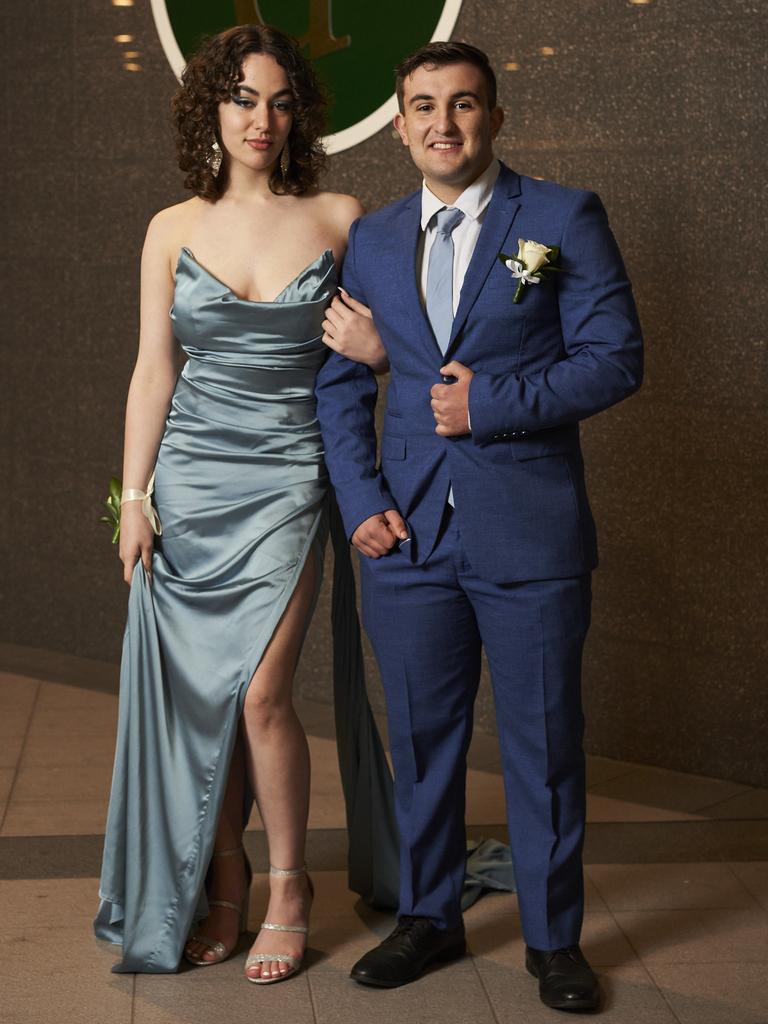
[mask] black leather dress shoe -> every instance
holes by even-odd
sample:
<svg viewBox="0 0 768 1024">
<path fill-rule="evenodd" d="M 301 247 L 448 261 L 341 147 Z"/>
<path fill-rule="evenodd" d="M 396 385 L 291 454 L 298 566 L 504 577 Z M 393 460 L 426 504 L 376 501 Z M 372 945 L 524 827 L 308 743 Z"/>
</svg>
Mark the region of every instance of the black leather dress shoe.
<svg viewBox="0 0 768 1024">
<path fill-rule="evenodd" d="M 526 968 L 539 982 L 539 992 L 542 1002 L 550 1008 L 576 1012 L 593 1011 L 599 1008 L 600 994 L 598 980 L 578 946 L 551 951 L 540 951 L 526 946 Z"/>
<path fill-rule="evenodd" d="M 392 933 L 377 947 L 364 955 L 351 969 L 351 978 L 363 984 L 389 988 L 401 986 L 417 979 L 430 964 L 455 960 L 466 954 L 466 944 L 463 926 L 448 930 L 438 929 L 429 918 L 402 916 Z"/>
</svg>

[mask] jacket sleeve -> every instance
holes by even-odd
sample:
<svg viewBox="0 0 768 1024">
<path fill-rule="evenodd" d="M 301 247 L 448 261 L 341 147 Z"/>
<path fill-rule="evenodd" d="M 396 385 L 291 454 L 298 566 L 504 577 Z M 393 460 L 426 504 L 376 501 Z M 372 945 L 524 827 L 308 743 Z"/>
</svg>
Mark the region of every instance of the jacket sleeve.
<svg viewBox="0 0 768 1024">
<path fill-rule="evenodd" d="M 640 386 L 643 371 L 642 336 L 629 281 L 603 206 L 597 194 L 578 191 L 562 233 L 560 265 L 565 272 L 556 275 L 561 326 L 565 357 L 549 366 L 526 375 L 476 373 L 470 384 L 469 401 L 473 442 L 480 444 L 499 439 L 499 435 L 517 435 L 580 421 L 628 397 Z"/>
<path fill-rule="evenodd" d="M 378 388 L 375 374 L 367 365 L 350 360 L 331 350 L 318 374 L 316 383 L 317 413 L 323 437 L 326 462 L 342 515 L 346 533 L 349 538 L 364 520 L 377 513 L 397 507 L 376 464 L 375 410 Z M 351 226 L 348 247 L 342 271 L 342 282 L 346 290 L 355 298 L 367 304 L 365 294 L 359 283 L 355 266 L 355 248 L 359 219 Z"/>
</svg>

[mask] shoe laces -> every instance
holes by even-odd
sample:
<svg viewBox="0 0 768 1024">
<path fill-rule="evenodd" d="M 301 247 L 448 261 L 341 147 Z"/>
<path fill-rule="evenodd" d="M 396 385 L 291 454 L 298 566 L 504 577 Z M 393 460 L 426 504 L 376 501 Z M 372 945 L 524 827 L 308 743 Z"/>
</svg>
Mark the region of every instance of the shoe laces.
<svg viewBox="0 0 768 1024">
<path fill-rule="evenodd" d="M 559 958 L 566 958 L 577 964 L 580 963 L 579 956 L 579 950 L 578 946 L 574 946 L 545 952 L 544 957 L 545 963 L 549 965 Z"/>
<path fill-rule="evenodd" d="M 431 922 L 427 919 L 405 915 L 398 919 L 398 925 L 392 934 L 392 938 L 403 935 L 409 935 L 415 932 L 422 930 L 426 927 L 430 926 Z"/>
</svg>

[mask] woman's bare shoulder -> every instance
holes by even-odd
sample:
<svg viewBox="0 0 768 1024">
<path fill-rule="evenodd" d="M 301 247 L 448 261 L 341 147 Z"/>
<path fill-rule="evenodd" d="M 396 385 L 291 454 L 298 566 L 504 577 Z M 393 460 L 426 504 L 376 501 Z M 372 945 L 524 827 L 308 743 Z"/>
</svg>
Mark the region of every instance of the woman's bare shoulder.
<svg viewBox="0 0 768 1024">
<path fill-rule="evenodd" d="M 184 234 L 201 213 L 204 201 L 197 197 L 192 198 L 158 211 L 150 220 L 147 231 L 147 237 L 159 241 L 175 239 L 180 234 Z"/>
<path fill-rule="evenodd" d="M 188 241 L 192 227 L 203 210 L 204 201 L 197 197 L 193 198 L 158 211 L 149 222 L 146 234 L 143 251 L 143 259 L 152 261 L 153 265 L 167 265 L 172 275 L 180 250 Z"/>
<path fill-rule="evenodd" d="M 351 223 L 365 212 L 362 203 L 355 196 L 327 191 L 321 191 L 316 194 L 315 201 L 326 213 L 329 218 L 348 228 Z"/>
</svg>

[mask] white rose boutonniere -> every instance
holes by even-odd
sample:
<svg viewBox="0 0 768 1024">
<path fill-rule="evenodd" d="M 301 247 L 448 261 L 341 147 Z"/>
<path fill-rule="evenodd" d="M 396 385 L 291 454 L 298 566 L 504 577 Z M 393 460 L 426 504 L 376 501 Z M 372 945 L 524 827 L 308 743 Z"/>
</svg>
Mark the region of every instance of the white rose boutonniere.
<svg viewBox="0 0 768 1024">
<path fill-rule="evenodd" d="M 513 301 L 517 303 L 521 302 L 525 285 L 538 285 L 542 279 L 542 275 L 548 272 L 562 272 L 561 269 L 552 265 L 559 255 L 560 249 L 556 246 L 548 246 L 532 240 L 518 239 L 518 252 L 516 256 L 510 256 L 504 253 L 499 253 L 498 257 L 518 282 Z"/>
</svg>

